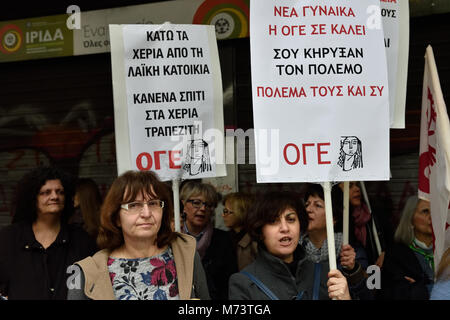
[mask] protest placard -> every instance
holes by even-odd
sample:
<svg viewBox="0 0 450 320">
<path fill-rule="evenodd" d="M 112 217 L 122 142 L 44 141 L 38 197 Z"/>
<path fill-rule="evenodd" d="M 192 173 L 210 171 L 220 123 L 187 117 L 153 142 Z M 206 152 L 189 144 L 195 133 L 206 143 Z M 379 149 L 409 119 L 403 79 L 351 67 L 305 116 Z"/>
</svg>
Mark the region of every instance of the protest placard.
<svg viewBox="0 0 450 320">
<path fill-rule="evenodd" d="M 110 25 L 114 97 L 116 143 L 118 170 L 119 174 L 126 170 L 154 170 L 163 181 L 178 179 L 203 178 L 226 175 L 225 165 L 216 165 L 216 156 L 223 156 L 223 130 L 222 87 L 216 39 L 213 26 L 165 24 L 161 25 Z"/>
<path fill-rule="evenodd" d="M 250 32 L 254 123 L 255 129 L 257 182 L 308 182 L 370 180 L 389 180 L 389 100 L 386 59 L 379 1 L 347 1 L 343 3 L 328 0 L 314 1 L 285 0 L 275 2 L 251 1 L 251 25 Z"/>
</svg>

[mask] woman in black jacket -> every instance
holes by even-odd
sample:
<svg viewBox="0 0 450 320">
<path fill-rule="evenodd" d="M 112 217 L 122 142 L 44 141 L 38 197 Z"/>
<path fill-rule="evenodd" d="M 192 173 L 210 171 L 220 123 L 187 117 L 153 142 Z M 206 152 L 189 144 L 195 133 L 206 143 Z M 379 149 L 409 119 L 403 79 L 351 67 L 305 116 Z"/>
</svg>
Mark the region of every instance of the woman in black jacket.
<svg viewBox="0 0 450 320">
<path fill-rule="evenodd" d="M 66 173 L 54 167 L 39 167 L 26 174 L 19 183 L 17 203 L 12 225 L 3 228 L 0 232 L 0 294 L 11 300 L 17 299 L 24 300 L 66 300 L 67 290 L 68 267 L 76 261 L 93 254 L 96 250 L 95 240 L 79 227 L 67 224 L 73 212 L 73 199 L 74 190 L 73 179 Z"/>
</svg>

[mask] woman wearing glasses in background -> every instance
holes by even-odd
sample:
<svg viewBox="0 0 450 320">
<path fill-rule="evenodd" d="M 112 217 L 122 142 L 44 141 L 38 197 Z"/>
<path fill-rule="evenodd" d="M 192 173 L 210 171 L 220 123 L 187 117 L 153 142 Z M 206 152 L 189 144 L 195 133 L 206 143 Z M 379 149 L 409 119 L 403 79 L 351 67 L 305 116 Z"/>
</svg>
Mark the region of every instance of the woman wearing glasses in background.
<svg viewBox="0 0 450 320">
<path fill-rule="evenodd" d="M 180 192 L 180 199 L 183 205 L 183 213 L 185 219 L 182 231 L 187 234 L 194 236 L 197 241 L 197 250 L 200 255 L 206 275 L 210 295 L 213 300 L 226 300 L 228 296 L 228 281 L 230 276 L 237 271 L 236 256 L 232 246 L 231 238 L 227 232 L 213 227 L 213 222 L 211 218 L 219 200 L 219 195 L 212 185 L 202 183 L 195 181 L 190 181 L 184 184 Z"/>
<path fill-rule="evenodd" d="M 101 209 L 101 224 L 97 241 L 99 248 L 103 249 L 94 255 L 76 263 L 73 275 L 68 282 L 69 289 L 68 300 L 83 299 L 153 300 L 188 299 L 192 298 L 209 299 L 207 284 L 200 258 L 196 251 L 196 243 L 193 237 L 173 232 L 170 225 L 173 214 L 173 207 L 169 188 L 157 178 L 155 174 L 149 171 L 145 172 L 128 171 L 117 178 L 112 184 Z"/>
<path fill-rule="evenodd" d="M 247 215 L 253 204 L 253 197 L 248 194 L 240 192 L 228 193 L 222 200 L 224 208 L 222 214 L 225 226 L 229 228 L 233 244 L 233 248 L 236 252 L 238 267 L 239 270 L 241 270 L 254 261 L 257 254 L 257 242 L 252 240 L 244 224 Z"/>
</svg>

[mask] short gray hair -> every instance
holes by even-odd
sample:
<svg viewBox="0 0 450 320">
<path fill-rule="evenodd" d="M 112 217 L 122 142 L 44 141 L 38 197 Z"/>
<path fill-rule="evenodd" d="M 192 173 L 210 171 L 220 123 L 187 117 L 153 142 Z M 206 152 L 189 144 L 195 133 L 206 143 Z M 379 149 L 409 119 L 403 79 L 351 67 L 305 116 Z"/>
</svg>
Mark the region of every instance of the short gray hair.
<svg viewBox="0 0 450 320">
<path fill-rule="evenodd" d="M 185 201 L 189 200 L 193 196 L 199 195 L 204 196 L 206 201 L 212 203 L 216 208 L 219 201 L 219 195 L 215 188 L 211 184 L 203 183 L 195 181 L 190 181 L 185 183 L 181 189 L 180 194 L 180 200 Z"/>
<path fill-rule="evenodd" d="M 402 243 L 409 246 L 414 239 L 414 230 L 412 222 L 413 217 L 414 213 L 419 201 L 418 195 L 413 195 L 408 198 L 405 205 L 397 228 L 394 237 L 395 241 Z"/>
</svg>

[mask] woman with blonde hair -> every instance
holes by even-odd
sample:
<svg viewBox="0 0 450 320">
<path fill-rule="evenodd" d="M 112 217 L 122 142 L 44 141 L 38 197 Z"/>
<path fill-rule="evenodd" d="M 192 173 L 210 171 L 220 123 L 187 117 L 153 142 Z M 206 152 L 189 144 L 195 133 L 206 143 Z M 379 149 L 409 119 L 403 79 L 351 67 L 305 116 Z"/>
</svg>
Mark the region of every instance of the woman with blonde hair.
<svg viewBox="0 0 450 320">
<path fill-rule="evenodd" d="M 101 223 L 97 243 L 101 250 L 94 255 L 76 263 L 81 275 L 81 287 L 72 286 L 68 296 L 70 300 L 83 299 L 155 300 L 188 299 L 192 298 L 209 299 L 209 295 L 204 272 L 199 256 L 196 252 L 195 241 L 193 237 L 172 231 L 170 223 L 173 216 L 173 207 L 170 189 L 151 171 L 127 171 L 116 179 L 111 186 L 101 208 Z"/>
<path fill-rule="evenodd" d="M 222 202 L 224 207 L 222 215 L 226 227 L 230 229 L 230 233 L 233 243 L 233 247 L 236 253 L 238 266 L 238 269 L 241 270 L 252 262 L 253 262 L 257 254 L 257 243 L 252 240 L 245 227 L 245 219 L 253 204 L 253 197 L 249 194 L 238 192 L 228 194 L 224 197 Z"/>
</svg>

